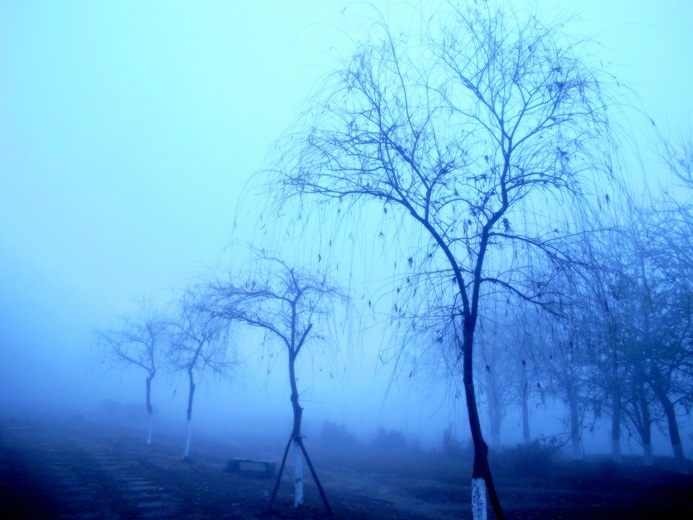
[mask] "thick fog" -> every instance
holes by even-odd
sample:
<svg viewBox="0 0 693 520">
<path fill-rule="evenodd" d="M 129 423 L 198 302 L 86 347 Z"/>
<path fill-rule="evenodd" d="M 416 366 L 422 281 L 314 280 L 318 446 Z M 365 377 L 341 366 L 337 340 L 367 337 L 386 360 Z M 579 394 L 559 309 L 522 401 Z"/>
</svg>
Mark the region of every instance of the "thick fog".
<svg viewBox="0 0 693 520">
<path fill-rule="evenodd" d="M 0 406 L 10 413 L 56 413 L 97 418 L 133 407 L 144 417 L 145 372 L 137 367 L 116 366 L 99 354 L 94 335 L 119 326 L 144 297 L 162 310 L 199 274 L 245 265 L 252 256 L 246 244 L 267 248 L 272 232 L 260 238 L 257 209 L 264 206 L 252 190 L 274 141 L 291 127 L 318 82 L 361 34 L 368 11 L 364 5 L 328 2 L 24 2 L 0 3 Z M 381 263 L 393 261 L 392 250 L 358 245 L 350 257 L 342 237 L 344 259 L 328 258 L 336 280 L 348 290 L 356 310 L 338 315 L 332 337 L 306 346 L 296 364 L 307 438 L 318 435 L 325 421 L 340 424 L 368 443 L 381 428 L 402 431 L 410 444 L 425 449 L 442 449 L 443 431 L 450 426 L 462 442 L 469 438 L 461 379 L 420 360 L 411 345 L 400 358 L 385 315 L 365 319 L 374 286 L 382 308 L 387 307 L 384 287 L 395 287 Z M 687 1 L 545 1 L 538 3 L 552 17 L 574 16 L 567 31 L 596 41 L 594 63 L 602 62 L 636 91 L 620 101 L 642 107 L 662 127 L 681 129 L 690 124 L 692 9 Z M 201 374 L 195 396 L 194 429 L 224 435 L 259 432 L 287 438 L 292 424 L 286 354 L 280 343 L 244 328 L 230 332 L 240 362 L 226 380 Z M 187 401 L 187 375 L 169 371 L 163 361 L 151 387 L 155 429 L 183 426 Z M 531 403 L 532 438 L 566 433 L 568 420 L 566 408 L 550 400 Z M 320 245 L 282 237 L 276 239 L 291 262 L 316 264 Z M 608 452 L 610 431 L 606 420 L 583 431 L 584 452 Z M 509 445 L 522 440 L 520 409 L 511 406 L 502 424 L 500 442 Z M 655 431 L 657 453 L 669 453 L 666 438 Z M 361 229 L 369 228 L 371 216 L 354 217 Z M 490 428 L 480 391 L 482 427 Z M 656 149 L 642 148 L 643 158 L 651 161 Z M 284 234 L 286 223 L 272 223 L 278 236 Z M 644 184 L 638 170 L 631 181 Z M 378 1 L 373 3 L 384 10 L 390 2 Z"/>
</svg>

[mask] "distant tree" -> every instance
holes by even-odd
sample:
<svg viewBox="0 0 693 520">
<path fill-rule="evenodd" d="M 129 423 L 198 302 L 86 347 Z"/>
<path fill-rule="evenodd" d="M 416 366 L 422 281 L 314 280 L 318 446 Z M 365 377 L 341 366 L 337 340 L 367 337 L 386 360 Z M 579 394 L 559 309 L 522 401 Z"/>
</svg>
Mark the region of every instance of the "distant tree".
<svg viewBox="0 0 693 520">
<path fill-rule="evenodd" d="M 653 464 L 652 438 L 652 426 L 655 422 L 654 411 L 655 401 L 647 381 L 647 363 L 642 346 L 640 329 L 642 322 L 642 303 L 644 299 L 644 293 L 630 262 L 623 262 L 619 267 L 613 266 L 612 281 L 608 284 L 604 306 L 609 318 L 614 338 L 612 349 L 613 368 L 609 367 L 608 361 L 600 370 L 605 384 L 612 386 L 614 381 L 614 373 L 618 378 L 619 390 L 618 395 L 621 400 L 624 424 L 642 446 L 644 465 L 649 466 Z M 612 412 L 612 444 L 615 440 L 613 433 L 617 419 Z M 627 237 L 621 236 L 621 244 L 625 247 L 628 243 Z"/>
<path fill-rule="evenodd" d="M 664 319 L 656 330 L 659 334 L 658 344 L 666 353 L 666 357 L 658 367 L 662 369 L 659 373 L 654 373 L 652 389 L 667 415 L 669 435 L 680 472 L 687 472 L 680 436 L 677 430 L 675 407 L 683 407 L 689 415 L 693 402 L 693 202 L 693 132 L 690 126 L 686 132 L 680 132 L 677 141 L 666 141 L 662 156 L 677 180 L 676 191 L 684 198 L 680 199 L 670 196 L 655 208 L 657 217 L 653 232 L 645 237 L 649 246 L 653 241 L 656 245 L 655 263 L 651 276 L 659 277 L 663 287 L 652 310 Z M 652 214 L 645 216 L 648 221 L 652 220 Z"/>
<path fill-rule="evenodd" d="M 566 405 L 568 412 L 567 424 L 569 429 L 570 455 L 574 460 L 583 458 L 582 439 L 582 431 L 585 426 L 585 418 L 588 413 L 589 404 L 594 401 L 594 389 L 593 380 L 594 368 L 590 360 L 590 346 L 587 339 L 581 332 L 580 327 L 583 323 L 576 322 L 574 317 L 557 319 L 552 330 L 552 338 L 553 348 L 549 356 L 552 378 L 547 385 L 547 391 Z"/>
<path fill-rule="evenodd" d="M 170 325 L 170 342 L 168 354 L 169 362 L 176 371 L 185 371 L 188 377 L 188 394 L 186 418 L 186 438 L 183 456 L 184 461 L 188 459 L 191 439 L 191 425 L 194 395 L 196 390 L 195 373 L 200 374 L 209 373 L 223 377 L 228 376 L 235 365 L 234 356 L 229 356 L 228 339 L 229 322 L 210 312 L 205 305 L 205 296 L 200 288 L 190 288 L 185 291 L 179 301 L 176 316 Z"/>
<path fill-rule="evenodd" d="M 145 386 L 146 390 L 146 408 L 148 416 L 147 445 L 151 444 L 152 438 L 152 423 L 153 409 L 151 399 L 151 385 L 157 371 L 157 363 L 164 350 L 167 337 L 167 323 L 164 318 L 155 311 L 150 302 L 143 300 L 139 305 L 138 311 L 132 315 L 124 316 L 120 327 L 109 330 L 97 332 L 96 337 L 97 344 L 103 353 L 113 362 L 118 365 L 130 367 L 139 367 L 146 372 Z"/>
<path fill-rule="evenodd" d="M 646 379 L 642 364 L 638 362 L 631 369 L 631 373 L 626 381 L 628 385 L 624 398 L 624 412 L 630 428 L 634 429 L 639 443 L 642 447 L 643 453 L 643 465 L 651 467 L 654 463 L 653 457 L 652 436 L 652 426 L 656 419 L 653 415 L 654 399 L 649 388 L 645 383 Z"/>
<path fill-rule="evenodd" d="M 677 415 L 688 411 L 693 401 L 693 327 L 693 293 L 690 281 L 693 272 L 689 254 L 690 238 L 684 231 L 686 215 L 670 202 L 649 202 L 648 207 L 631 205 L 622 225 L 611 234 L 610 245 L 601 249 L 602 269 L 591 269 L 590 292 L 585 299 L 594 302 L 586 314 L 588 324 L 602 331 L 595 334 L 596 343 L 602 343 L 593 359 L 599 375 L 597 381 L 612 404 L 612 443 L 619 438 L 621 421 L 633 429 L 642 445 L 645 464 L 652 465 L 651 426 L 665 420 L 679 470 L 685 468 Z"/>
<path fill-rule="evenodd" d="M 624 361 L 625 337 L 629 315 L 622 299 L 623 247 L 622 229 L 617 225 L 608 226 L 603 224 L 600 232 L 587 235 L 582 245 L 582 256 L 581 281 L 577 293 L 575 313 L 580 316 L 581 326 L 581 335 L 587 342 L 591 350 L 590 355 L 581 359 L 591 367 L 586 373 L 593 375 L 590 383 L 593 387 L 592 398 L 603 396 L 602 404 L 593 407 L 597 419 L 603 412 L 611 417 L 611 450 L 612 460 L 617 463 L 621 463 L 621 428 L 624 421 L 624 410 L 627 388 L 627 367 Z"/>
<path fill-rule="evenodd" d="M 514 354 L 519 357 L 519 362 L 515 366 L 519 366 L 519 375 L 512 380 L 511 385 L 514 391 L 511 395 L 512 402 L 519 408 L 521 413 L 522 434 L 523 444 L 528 445 L 533 441 L 530 432 L 530 404 L 535 403 L 534 408 L 545 407 L 547 386 L 545 382 L 548 378 L 547 373 L 551 366 L 547 363 L 549 347 L 550 329 L 547 323 L 547 317 L 535 306 L 523 305 L 525 312 L 522 311 L 517 333 L 519 337 L 517 341 L 520 345 L 520 350 Z"/>
<path fill-rule="evenodd" d="M 303 409 L 300 404 L 296 373 L 296 363 L 300 353 L 310 339 L 317 339 L 321 334 L 316 334 L 320 320 L 324 320 L 336 302 L 346 300 L 338 288 L 330 284 L 326 276 L 311 272 L 307 269 L 291 267 L 281 259 L 262 254 L 254 260 L 255 273 L 241 283 L 231 280 L 213 282 L 210 287 L 211 303 L 210 308 L 220 317 L 261 329 L 277 340 L 286 350 L 288 361 L 288 373 L 291 392 L 290 398 L 293 415 L 293 427 L 282 460 L 274 489 L 269 503 L 272 509 L 281 479 L 289 449 L 293 443 L 295 472 L 295 486 L 294 504 L 297 508 L 303 504 L 303 457 L 307 464 L 317 487 L 326 510 L 331 514 L 331 508 L 304 444 L 301 428 Z"/>
<path fill-rule="evenodd" d="M 547 319 L 551 319 L 550 315 L 543 315 L 535 305 L 527 305 L 522 301 L 504 305 L 505 309 L 499 308 L 493 318 L 487 319 L 480 329 L 481 343 L 480 347 L 481 362 L 477 367 L 477 375 L 489 416 L 489 427 L 491 446 L 498 447 L 501 443 L 501 425 L 511 409 L 517 409 L 520 413 L 520 421 L 523 444 L 529 444 L 531 440 L 530 431 L 530 405 L 536 395 L 541 393 L 541 386 L 537 388 L 537 382 L 545 378 L 546 367 L 541 361 L 546 351 Z"/>
<path fill-rule="evenodd" d="M 348 207 L 358 213 L 361 204 L 374 203 L 399 224 L 398 232 L 420 237 L 402 259 L 412 267 L 411 287 L 438 284 L 458 325 L 463 381 L 474 452 L 472 479 L 472 507 L 474 518 L 485 518 L 487 489 L 496 517 L 505 518 L 493 481 L 479 419 L 473 373 L 474 341 L 482 300 L 491 290 L 508 291 L 529 301 L 542 302 L 542 281 L 531 279 L 526 260 L 532 254 L 544 255 L 554 264 L 563 260 L 561 245 L 571 236 L 570 219 L 561 217 L 572 210 L 583 195 L 605 193 L 596 184 L 612 175 L 609 157 L 614 151 L 602 81 L 580 58 L 580 42 L 572 43 L 560 31 L 560 26 L 546 26 L 535 16 L 524 17 L 507 9 L 497 9 L 489 2 L 481 2 L 440 14 L 440 25 L 431 20 L 419 25 L 429 28 L 428 34 L 392 33 L 385 22 L 375 23 L 366 42 L 358 43 L 352 55 L 328 78 L 298 128 L 279 143 L 272 187 L 282 210 L 293 196 L 314 196 L 312 200 L 337 213 Z M 421 313 L 404 316 L 419 335 Z M 403 316 L 401 300 L 393 309 L 398 316 Z M 410 290 L 407 302 L 415 303 Z"/>
<path fill-rule="evenodd" d="M 688 473 L 677 416 L 682 411 L 688 413 L 693 402 L 693 287 L 690 282 L 693 272 L 688 268 L 689 261 L 681 265 L 677 254 L 668 247 L 661 249 L 656 238 L 641 244 L 642 248 L 638 260 L 637 278 L 642 298 L 639 304 L 641 321 L 637 330 L 638 339 L 635 343 L 636 350 L 642 360 L 647 383 L 656 398 L 667 421 L 667 428 L 678 471 Z M 667 233 L 671 226 L 671 218 L 661 214 L 657 223 L 651 214 L 647 218 L 647 226 L 655 229 L 660 236 Z"/>
<path fill-rule="evenodd" d="M 478 336 L 481 361 L 477 368 L 477 381 L 481 392 L 480 399 L 485 406 L 488 416 L 490 448 L 499 448 L 501 444 L 501 426 L 509 411 L 515 388 L 515 384 L 518 379 L 518 372 L 520 349 L 514 335 L 513 324 L 509 323 L 499 311 L 493 316 L 489 317 L 480 328 Z"/>
<path fill-rule="evenodd" d="M 550 331 L 542 353 L 549 377 L 545 390 L 566 406 L 571 457 L 582 458 L 582 431 L 593 427 L 605 415 L 610 416 L 612 459 L 619 463 L 621 456 L 621 428 L 623 421 L 627 371 L 624 359 L 626 324 L 630 315 L 619 296 L 621 283 L 624 237 L 619 223 L 614 224 L 614 216 L 622 217 L 624 212 L 621 207 L 610 209 L 602 208 L 593 224 L 594 230 L 581 234 L 580 239 L 573 244 L 571 269 L 565 270 L 552 279 L 553 291 L 557 296 L 553 316 L 546 314 L 539 320 L 537 316 L 525 322 L 542 323 L 536 328 Z"/>
<path fill-rule="evenodd" d="M 511 389 L 510 381 L 503 376 L 508 374 L 507 370 L 510 361 L 496 345 L 496 348 L 484 349 L 483 369 L 480 377 L 482 393 L 485 399 L 489 420 L 489 435 L 491 448 L 499 448 L 501 444 L 501 426 L 508 412 Z M 517 369 L 517 364 L 512 366 Z"/>
</svg>

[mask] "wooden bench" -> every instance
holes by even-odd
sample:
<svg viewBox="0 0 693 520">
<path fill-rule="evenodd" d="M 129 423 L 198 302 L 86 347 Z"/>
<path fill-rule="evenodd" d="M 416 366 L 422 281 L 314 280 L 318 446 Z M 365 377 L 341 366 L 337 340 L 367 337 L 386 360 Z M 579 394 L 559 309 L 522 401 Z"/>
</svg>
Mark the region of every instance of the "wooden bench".
<svg viewBox="0 0 693 520">
<path fill-rule="evenodd" d="M 233 473 L 237 473 L 242 475 L 259 476 L 266 478 L 271 478 L 275 476 L 276 468 L 276 463 L 272 462 L 253 459 L 230 459 L 224 471 L 226 472 Z"/>
</svg>

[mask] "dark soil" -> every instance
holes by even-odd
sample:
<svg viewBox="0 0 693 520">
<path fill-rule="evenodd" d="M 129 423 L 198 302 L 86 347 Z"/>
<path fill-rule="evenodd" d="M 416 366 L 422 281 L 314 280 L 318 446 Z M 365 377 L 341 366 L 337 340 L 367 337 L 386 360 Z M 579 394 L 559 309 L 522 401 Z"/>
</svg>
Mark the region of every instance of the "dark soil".
<svg viewBox="0 0 693 520">
<path fill-rule="evenodd" d="M 182 461 L 182 439 L 159 435 L 151 447 L 143 444 L 143 433 L 121 425 L 107 425 L 77 417 L 72 420 L 44 421 L 0 417 L 0 519 L 78 518 L 83 519 L 154 518 L 322 519 L 327 517 L 307 467 L 305 471 L 305 505 L 297 510 L 293 508 L 292 467 L 288 464 L 273 511 L 266 510 L 275 481 L 262 477 L 262 472 L 231 473 L 223 471 L 230 458 L 258 458 L 278 463 L 284 445 L 267 445 L 255 439 L 232 443 L 200 436 L 193 438 L 190 461 Z M 498 454 L 493 460 L 497 488 L 509 519 L 638 519 L 693 518 L 693 478 L 662 469 L 638 467 L 633 460 L 619 466 L 598 458 L 577 462 L 557 462 L 547 467 Z M 471 518 L 469 507 L 471 462 L 463 455 L 452 457 L 434 453 L 357 450 L 342 454 L 312 444 L 309 438 L 305 441 L 334 512 L 334 519 L 426 519 Z M 669 461 L 659 460 L 658 465 L 665 468 Z"/>
</svg>

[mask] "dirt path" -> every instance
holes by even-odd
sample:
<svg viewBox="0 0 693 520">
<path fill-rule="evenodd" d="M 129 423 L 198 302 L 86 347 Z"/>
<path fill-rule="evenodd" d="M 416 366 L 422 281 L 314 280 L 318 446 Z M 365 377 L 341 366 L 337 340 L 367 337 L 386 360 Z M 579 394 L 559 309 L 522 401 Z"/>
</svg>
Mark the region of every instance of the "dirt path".
<svg viewBox="0 0 693 520">
<path fill-rule="evenodd" d="M 325 516 L 318 496 L 311 481 L 306 480 L 305 507 L 296 512 L 292 506 L 291 468 L 285 473 L 274 513 L 266 512 L 274 480 L 223 473 L 229 450 L 197 440 L 194 463 L 186 463 L 181 460 L 181 445 L 168 439 L 159 439 L 151 446 L 143 445 L 141 434 L 117 427 L 108 427 L 75 422 L 48 423 L 33 421 L 4 421 L 0 426 L 0 518 L 75 518 L 80 519 L 165 518 L 188 519 L 221 518 L 263 519 L 270 518 L 321 518 Z M 379 492 L 364 492 L 366 486 L 340 485 L 327 491 L 337 518 L 366 518 L 401 519 L 426 518 L 399 509 L 392 501 L 379 496 Z M 324 469 L 325 482 L 341 482 L 340 476 Z"/>
<path fill-rule="evenodd" d="M 151 446 L 145 446 L 143 431 L 79 420 L 43 421 L 0 417 L 0 519 L 118 519 L 145 518 L 208 519 L 327 519 L 308 472 L 305 476 L 305 506 L 297 511 L 292 506 L 292 467 L 288 463 L 273 513 L 266 510 L 275 480 L 223 472 L 229 458 L 253 458 L 281 451 L 281 446 L 243 441 L 233 445 L 218 439 L 194 437 L 191 463 L 182 462 L 182 439 L 160 435 Z M 521 520 L 542 519 L 580 520 L 693 518 L 693 477 L 679 475 L 660 469 L 624 465 L 618 466 L 596 461 L 558 464 L 545 474 L 526 475 L 497 468 L 497 485 L 508 517 Z M 378 452 L 366 449 L 342 454 L 307 444 L 337 520 L 469 519 L 469 487 L 462 479 L 469 469 L 469 461 L 420 452 Z"/>
<path fill-rule="evenodd" d="M 5 509 L 0 516 L 7 518 L 18 517 L 39 507 L 43 518 L 115 519 L 120 518 L 184 518 L 184 508 L 172 489 L 148 475 L 137 454 L 123 449 L 123 444 L 107 437 L 100 440 L 75 428 L 56 427 L 51 429 L 39 424 L 16 424 L 3 427 L 2 439 L 5 462 L 3 484 Z M 21 485 L 15 488 L 17 478 Z"/>
</svg>

